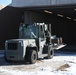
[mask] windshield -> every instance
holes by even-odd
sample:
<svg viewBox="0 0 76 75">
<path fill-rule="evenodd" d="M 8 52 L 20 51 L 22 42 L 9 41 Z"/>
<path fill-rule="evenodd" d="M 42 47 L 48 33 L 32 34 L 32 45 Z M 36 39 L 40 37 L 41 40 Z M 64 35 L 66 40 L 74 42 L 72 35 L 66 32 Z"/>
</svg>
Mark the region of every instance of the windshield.
<svg viewBox="0 0 76 75">
<path fill-rule="evenodd" d="M 23 39 L 31 39 L 39 37 L 38 36 L 38 30 L 37 25 L 36 27 L 33 23 L 33 25 L 29 25 L 25 26 L 26 25 L 20 25 L 19 30 L 19 38 L 21 39 L 25 38 Z"/>
</svg>

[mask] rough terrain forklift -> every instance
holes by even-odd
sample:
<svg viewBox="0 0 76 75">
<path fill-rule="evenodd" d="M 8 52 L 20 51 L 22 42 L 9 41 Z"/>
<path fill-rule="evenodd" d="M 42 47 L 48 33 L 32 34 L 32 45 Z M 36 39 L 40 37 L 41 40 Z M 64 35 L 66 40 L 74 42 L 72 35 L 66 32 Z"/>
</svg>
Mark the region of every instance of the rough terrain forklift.
<svg viewBox="0 0 76 75">
<path fill-rule="evenodd" d="M 51 38 L 51 34 L 49 30 L 48 29 L 47 25 L 44 23 L 35 23 L 33 24 L 21 24 L 19 27 L 19 39 L 16 39 L 6 40 L 5 45 L 5 54 L 4 56 L 6 61 L 26 61 L 30 63 L 30 64 L 34 64 L 35 63 L 37 59 L 47 57 L 48 59 L 53 58 L 54 54 L 54 50 L 56 47 L 55 48 L 51 41 L 52 40 Z"/>
</svg>

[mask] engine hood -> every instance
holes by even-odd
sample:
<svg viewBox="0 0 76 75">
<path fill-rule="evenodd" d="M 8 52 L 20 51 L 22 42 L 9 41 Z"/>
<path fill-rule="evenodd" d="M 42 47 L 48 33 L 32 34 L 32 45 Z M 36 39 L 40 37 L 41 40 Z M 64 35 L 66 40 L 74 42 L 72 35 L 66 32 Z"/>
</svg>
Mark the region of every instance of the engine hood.
<svg viewBox="0 0 76 75">
<path fill-rule="evenodd" d="M 6 43 L 16 43 L 20 42 L 18 43 L 23 42 L 24 45 L 28 44 L 26 45 L 30 46 L 29 45 L 33 46 L 37 46 L 36 45 L 35 39 L 9 39 L 11 40 L 6 40 Z"/>
<path fill-rule="evenodd" d="M 11 39 L 9 40 L 5 40 L 8 41 L 25 41 L 28 40 L 26 41 L 31 40 L 35 40 L 33 39 Z"/>
</svg>

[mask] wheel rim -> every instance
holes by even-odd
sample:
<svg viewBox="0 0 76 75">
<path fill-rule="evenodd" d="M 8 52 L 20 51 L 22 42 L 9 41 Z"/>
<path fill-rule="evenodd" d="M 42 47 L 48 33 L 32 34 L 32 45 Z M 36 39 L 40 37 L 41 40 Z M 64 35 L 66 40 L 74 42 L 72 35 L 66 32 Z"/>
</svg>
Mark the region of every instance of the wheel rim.
<svg viewBox="0 0 76 75">
<path fill-rule="evenodd" d="M 33 60 L 36 60 L 36 54 L 33 54 L 32 57 Z"/>
<path fill-rule="evenodd" d="M 35 63 L 37 59 L 37 55 L 35 51 L 32 55 L 32 62 Z"/>
</svg>

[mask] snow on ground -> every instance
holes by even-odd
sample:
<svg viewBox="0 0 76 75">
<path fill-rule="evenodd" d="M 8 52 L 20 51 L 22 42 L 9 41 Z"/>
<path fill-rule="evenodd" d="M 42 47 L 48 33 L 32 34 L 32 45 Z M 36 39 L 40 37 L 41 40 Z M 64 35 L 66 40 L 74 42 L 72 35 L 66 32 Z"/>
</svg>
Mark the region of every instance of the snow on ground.
<svg viewBox="0 0 76 75">
<path fill-rule="evenodd" d="M 74 53 L 63 53 L 59 52 L 61 53 L 56 53 L 53 59 L 46 60 L 48 59 L 42 60 L 38 60 L 37 63 L 31 65 L 27 64 L 9 64 L 11 63 L 6 64 L 7 62 L 6 63 L 3 59 L 2 61 L 5 63 L 5 65 L 0 65 L 0 75 L 76 75 L 76 54 Z"/>
</svg>

